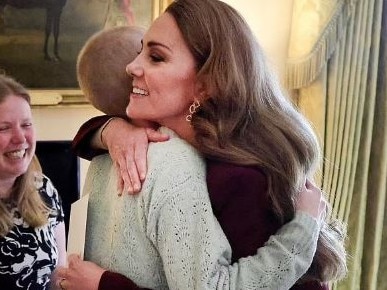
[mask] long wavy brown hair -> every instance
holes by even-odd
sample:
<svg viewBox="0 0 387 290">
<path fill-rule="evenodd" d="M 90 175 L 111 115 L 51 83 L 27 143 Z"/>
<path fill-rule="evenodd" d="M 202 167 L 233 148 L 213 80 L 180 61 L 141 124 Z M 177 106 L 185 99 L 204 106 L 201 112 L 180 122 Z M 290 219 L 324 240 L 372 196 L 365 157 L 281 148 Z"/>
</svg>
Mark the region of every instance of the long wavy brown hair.
<svg viewBox="0 0 387 290">
<path fill-rule="evenodd" d="M 282 224 L 294 218 L 297 195 L 306 178 L 313 176 L 321 160 L 319 144 L 311 126 L 292 104 L 282 90 L 277 79 L 271 72 L 266 63 L 264 54 L 248 25 L 236 10 L 223 2 L 216 0 L 175 0 L 165 11 L 173 16 L 197 64 L 198 78 L 208 86 L 210 94 L 203 103 L 198 113 L 194 115 L 191 123 L 195 131 L 199 150 L 208 158 L 221 160 L 240 165 L 260 167 L 267 177 L 269 194 L 275 215 Z M 344 242 L 345 235 L 344 226 L 331 216 L 329 221 L 324 222 L 319 238 L 317 250 L 313 263 L 304 278 L 322 281 L 330 281 L 343 278 L 347 272 Z"/>
<path fill-rule="evenodd" d="M 48 209 L 38 192 L 36 184 L 37 182 L 41 182 L 42 174 L 41 166 L 36 156 L 34 156 L 26 172 L 17 178 L 16 179 L 11 192 L 10 199 L 6 201 L 0 199 L 0 237 L 6 235 L 14 225 L 12 216 L 8 204 L 11 203 L 18 207 L 18 209 L 24 220 L 32 227 L 38 227 L 47 223 Z M 21 97 L 30 104 L 30 96 L 27 91 L 22 85 L 11 78 L 0 74 L 0 105 L 8 97 L 12 95 L 13 96 Z"/>
</svg>

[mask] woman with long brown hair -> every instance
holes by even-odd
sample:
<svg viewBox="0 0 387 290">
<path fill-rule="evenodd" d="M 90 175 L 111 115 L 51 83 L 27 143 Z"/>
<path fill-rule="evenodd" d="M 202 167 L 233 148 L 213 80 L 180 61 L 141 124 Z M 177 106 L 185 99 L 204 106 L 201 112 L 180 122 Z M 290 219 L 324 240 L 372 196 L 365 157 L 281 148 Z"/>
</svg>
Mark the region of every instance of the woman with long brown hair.
<svg viewBox="0 0 387 290">
<path fill-rule="evenodd" d="M 263 54 L 252 33 L 240 15 L 228 5 L 216 0 L 177 0 L 172 3 L 145 35 L 141 54 L 126 68 L 133 78 L 133 86 L 127 111 L 129 118 L 151 121 L 172 129 L 182 138 L 190 143 L 206 158 L 207 170 L 207 182 L 213 211 L 228 239 L 233 251 L 232 262 L 254 253 L 279 227 L 293 218 L 296 211 L 295 202 L 306 178 L 312 178 L 320 159 L 318 142 L 309 124 L 293 106 L 281 90 L 275 78 L 267 68 Z M 343 277 L 346 272 L 346 260 L 343 242 L 344 232 L 332 217 L 329 223 L 325 222 L 321 231 L 317 252 L 313 263 L 307 274 L 294 289 L 327 289 L 323 283 Z M 120 120 L 113 119 L 104 127 L 102 138 L 109 147 L 113 139 L 108 137 L 114 131 L 108 128 Z M 266 288 L 264 284 L 256 287 Z"/>
</svg>

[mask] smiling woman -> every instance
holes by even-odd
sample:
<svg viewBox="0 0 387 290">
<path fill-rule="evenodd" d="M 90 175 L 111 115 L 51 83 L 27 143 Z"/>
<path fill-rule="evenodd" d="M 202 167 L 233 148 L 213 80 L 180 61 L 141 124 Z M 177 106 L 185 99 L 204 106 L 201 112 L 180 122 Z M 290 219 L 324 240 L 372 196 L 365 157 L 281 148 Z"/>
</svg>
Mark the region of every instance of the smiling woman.
<svg viewBox="0 0 387 290">
<path fill-rule="evenodd" d="M 0 75 L 0 285 L 8 290 L 21 289 L 48 289 L 51 274 L 57 265 L 64 265 L 66 260 L 65 249 L 65 238 L 62 207 L 59 195 L 49 179 L 42 174 L 40 166 L 35 154 L 36 140 L 30 106 L 30 98 L 25 88 L 11 78 Z"/>
</svg>

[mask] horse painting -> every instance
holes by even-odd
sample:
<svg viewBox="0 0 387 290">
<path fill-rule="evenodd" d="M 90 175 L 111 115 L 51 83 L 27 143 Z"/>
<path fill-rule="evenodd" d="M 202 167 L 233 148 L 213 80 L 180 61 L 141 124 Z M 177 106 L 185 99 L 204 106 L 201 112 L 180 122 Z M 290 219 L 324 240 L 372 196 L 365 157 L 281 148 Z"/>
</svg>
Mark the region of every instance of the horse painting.
<svg viewBox="0 0 387 290">
<path fill-rule="evenodd" d="M 60 60 L 59 54 L 58 41 L 60 26 L 60 19 L 63 8 L 65 5 L 67 0 L 0 0 L 0 31 L 4 30 L 5 25 L 4 20 L 4 10 L 6 5 L 12 6 L 12 7 L 24 9 L 33 8 L 42 8 L 46 9 L 45 37 L 43 51 L 45 60 L 52 60 L 56 61 Z M 53 31 L 54 41 L 54 55 L 55 56 L 51 57 L 48 52 L 48 47 L 49 37 Z"/>
</svg>

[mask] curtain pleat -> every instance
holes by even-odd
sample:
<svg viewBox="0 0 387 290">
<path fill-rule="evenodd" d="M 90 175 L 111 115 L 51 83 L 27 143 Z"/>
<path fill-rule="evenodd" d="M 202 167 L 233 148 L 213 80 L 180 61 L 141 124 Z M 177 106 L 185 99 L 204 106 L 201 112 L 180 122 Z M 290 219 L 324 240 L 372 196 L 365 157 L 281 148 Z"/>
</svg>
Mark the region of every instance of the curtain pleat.
<svg viewBox="0 0 387 290">
<path fill-rule="evenodd" d="M 341 28 L 341 38 L 336 38 L 337 43 L 316 78 L 310 79 L 310 70 L 304 79 L 300 74 L 305 72 L 288 70 L 287 74 L 295 73 L 297 76 L 288 76 L 287 80 L 303 80 L 302 87 L 297 90 L 299 107 L 317 128 L 322 139 L 324 158 L 321 184 L 332 206 L 332 213 L 348 224 L 348 238 L 347 242 L 349 274 L 347 278 L 331 287 L 335 289 L 350 290 L 387 290 L 387 233 L 383 233 L 383 228 L 387 229 L 385 217 L 387 177 L 387 129 L 386 40 L 386 0 L 360 0 L 358 1 L 345 1 L 344 5 L 351 3 L 348 21 Z M 325 105 L 316 110 L 316 103 Z M 337 25 L 337 19 L 333 18 L 333 24 L 328 25 Z M 297 87 L 294 82 L 289 88 Z M 335 6 L 343 11 L 344 7 Z M 303 0 L 304 7 L 308 0 Z M 297 43 L 298 48 L 304 43 Z M 316 117 L 323 114 L 324 118 Z M 298 23 L 303 23 L 299 18 Z"/>
<path fill-rule="evenodd" d="M 371 251 L 364 251 L 363 258 L 363 267 L 368 266 L 362 273 L 362 280 L 365 285 L 369 285 L 370 289 L 387 289 L 387 285 L 385 276 L 387 272 L 379 272 L 381 257 L 381 252 L 387 251 L 386 244 L 382 247 L 383 230 L 383 224 L 387 222 L 384 218 L 384 213 L 386 205 L 387 160 L 387 121 L 386 116 L 387 110 L 386 55 L 386 43 L 387 23 L 386 21 L 387 1 L 384 1 L 384 8 L 382 2 L 375 5 L 374 12 L 375 18 L 373 30 L 373 43 L 380 43 L 380 47 L 371 46 L 371 51 L 373 63 L 369 65 L 378 67 L 377 74 L 370 76 L 369 80 L 371 93 L 375 90 L 374 109 L 371 116 L 372 130 L 372 140 L 370 158 L 370 164 L 368 176 L 368 192 L 373 194 L 368 195 L 367 213 L 365 229 L 364 248 Z M 378 277 L 380 282 L 384 281 L 384 288 L 378 287 Z"/>
<path fill-rule="evenodd" d="M 286 68 L 287 72 L 285 81 L 288 87 L 294 89 L 304 87 L 317 78 L 327 61 L 335 50 L 337 42 L 342 36 L 346 23 L 352 12 L 352 8 L 356 5 L 357 0 L 294 0 L 293 18 L 293 23 L 291 29 L 290 36 L 291 40 L 289 46 L 288 60 Z"/>
<path fill-rule="evenodd" d="M 384 223 L 382 234 L 380 260 L 378 274 L 377 289 L 387 289 L 387 280 L 386 276 L 387 270 L 387 212 L 386 208 L 387 174 L 387 1 L 384 0 L 382 21 L 381 44 L 379 62 L 378 85 L 377 83 L 376 102 L 377 105 L 375 110 L 373 140 L 371 155 L 371 166 L 369 185 L 370 192 L 374 192 L 378 195 L 378 199 L 374 202 L 380 205 L 379 212 L 376 225 L 369 225 L 370 228 L 379 228 L 380 223 Z"/>
</svg>

